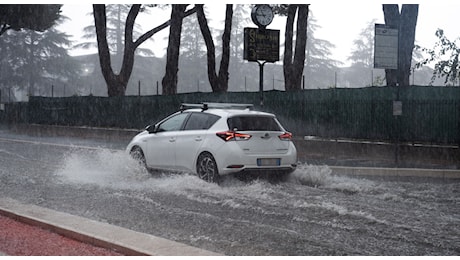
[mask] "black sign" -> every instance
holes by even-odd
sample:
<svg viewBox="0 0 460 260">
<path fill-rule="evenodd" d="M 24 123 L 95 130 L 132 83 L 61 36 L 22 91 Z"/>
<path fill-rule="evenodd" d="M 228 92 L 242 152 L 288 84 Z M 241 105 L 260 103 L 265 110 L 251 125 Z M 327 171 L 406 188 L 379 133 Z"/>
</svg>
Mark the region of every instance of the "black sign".
<svg viewBox="0 0 460 260">
<path fill-rule="evenodd" d="M 244 28 L 244 59 L 250 61 L 254 61 L 263 60 L 269 62 L 274 62 L 279 61 L 279 30 L 273 30 L 254 28 Z"/>
</svg>

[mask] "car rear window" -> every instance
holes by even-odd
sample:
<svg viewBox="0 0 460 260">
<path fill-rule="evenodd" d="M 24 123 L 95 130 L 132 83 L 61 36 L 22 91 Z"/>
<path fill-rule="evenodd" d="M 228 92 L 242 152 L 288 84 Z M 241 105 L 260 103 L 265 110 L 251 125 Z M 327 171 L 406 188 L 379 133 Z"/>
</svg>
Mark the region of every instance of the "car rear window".
<svg viewBox="0 0 460 260">
<path fill-rule="evenodd" d="M 266 116 L 248 116 L 235 116 L 227 119 L 227 122 L 230 130 L 247 131 L 282 131 L 281 127 L 277 122 L 274 117 Z"/>
</svg>

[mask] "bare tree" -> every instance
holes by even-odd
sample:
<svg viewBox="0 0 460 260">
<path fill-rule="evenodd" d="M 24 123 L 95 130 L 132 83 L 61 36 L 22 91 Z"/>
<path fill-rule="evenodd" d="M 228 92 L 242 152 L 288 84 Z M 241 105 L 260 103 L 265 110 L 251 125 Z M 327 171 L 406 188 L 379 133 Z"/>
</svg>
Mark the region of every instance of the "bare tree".
<svg viewBox="0 0 460 260">
<path fill-rule="evenodd" d="M 414 48 L 416 24 L 417 24 L 418 10 L 418 4 L 402 4 L 401 14 L 399 11 L 399 6 L 396 4 L 383 4 L 383 8 L 385 24 L 399 29 L 398 51 L 398 69 L 396 70 L 385 69 L 387 86 L 395 86 L 399 84 L 401 86 L 409 86 L 409 81 L 411 68 L 412 52 Z"/>
<path fill-rule="evenodd" d="M 222 38 L 223 45 L 222 54 L 218 76 L 216 72 L 216 68 L 215 47 L 205 14 L 204 13 L 203 6 L 202 4 L 196 5 L 197 9 L 197 14 L 198 20 L 200 27 L 207 49 L 208 77 L 213 92 L 226 92 L 228 89 L 229 72 L 228 74 L 230 51 L 230 40 L 233 12 L 233 5 L 229 4 L 226 5 L 226 9 L 225 24 L 224 32 Z"/>
<path fill-rule="evenodd" d="M 183 16 L 187 6 L 186 4 L 173 4 L 172 6 L 170 31 L 168 44 L 167 51 L 166 70 L 165 75 L 162 80 L 163 94 L 177 94 L 177 80 L 178 66 L 179 54 L 181 39 L 181 35 Z"/>
<path fill-rule="evenodd" d="M 107 38 L 107 21 L 105 5 L 95 4 L 93 7 L 93 13 L 95 21 L 96 32 L 100 64 L 103 76 L 106 82 L 109 96 L 124 96 L 129 79 L 133 69 L 135 53 L 136 49 L 144 42 L 158 32 L 166 28 L 171 24 L 171 19 L 143 34 L 136 40 L 134 40 L 133 33 L 133 29 L 137 15 L 138 15 L 141 9 L 141 5 L 137 4 L 132 6 L 129 11 L 125 24 L 124 39 L 124 48 L 122 65 L 118 74 L 113 71 L 111 64 L 111 60 Z M 184 17 L 192 14 L 196 11 L 193 9 L 185 12 Z"/>
<path fill-rule="evenodd" d="M 289 5 L 288 7 L 286 27 L 285 38 L 285 45 L 283 65 L 285 84 L 286 91 L 295 90 L 300 90 L 301 88 L 302 75 L 304 67 L 306 53 L 307 31 L 307 24 L 309 8 L 309 4 L 303 4 L 299 5 Z M 293 37 L 294 19 L 297 12 L 298 14 L 295 44 L 295 49 L 293 53 Z"/>
</svg>

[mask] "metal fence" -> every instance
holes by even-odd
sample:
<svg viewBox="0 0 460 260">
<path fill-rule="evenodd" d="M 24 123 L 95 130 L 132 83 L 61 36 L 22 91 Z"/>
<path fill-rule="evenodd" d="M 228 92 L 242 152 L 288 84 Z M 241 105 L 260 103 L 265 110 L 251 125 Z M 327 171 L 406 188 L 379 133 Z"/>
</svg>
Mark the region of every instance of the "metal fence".
<svg viewBox="0 0 460 260">
<path fill-rule="evenodd" d="M 256 92 L 194 93 L 165 96 L 131 96 L 110 98 L 93 96 L 52 98 L 42 97 L 31 97 L 28 103 L 16 103 L 6 104 L 3 119 L 8 123 L 18 123 L 128 128 L 142 128 L 177 110 L 182 102 L 197 103 L 205 101 L 216 102 L 251 103 L 258 109 L 275 113 L 285 127 L 296 135 L 302 136 L 309 135 L 330 138 L 345 138 L 390 141 L 415 142 L 442 144 L 460 144 L 460 87 L 402 87 L 398 88 L 376 87 L 359 89 L 336 89 L 306 90 L 291 92 L 272 91 L 264 92 L 264 106 L 259 106 L 260 95 Z M 394 101 L 400 101 L 402 108 L 399 115 L 395 115 Z"/>
</svg>

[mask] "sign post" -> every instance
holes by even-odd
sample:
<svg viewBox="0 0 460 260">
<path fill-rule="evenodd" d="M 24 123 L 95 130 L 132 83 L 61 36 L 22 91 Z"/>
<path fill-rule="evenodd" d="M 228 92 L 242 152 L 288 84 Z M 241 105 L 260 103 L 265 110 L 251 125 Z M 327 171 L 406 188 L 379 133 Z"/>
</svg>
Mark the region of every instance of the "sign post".
<svg viewBox="0 0 460 260">
<path fill-rule="evenodd" d="M 244 59 L 250 61 L 257 62 L 259 65 L 259 71 L 260 69 L 259 78 L 260 106 L 263 106 L 263 71 L 265 63 L 270 62 L 275 62 L 279 60 L 279 30 L 272 30 L 256 28 L 244 28 Z"/>
<path fill-rule="evenodd" d="M 398 69 L 399 43 L 399 29 L 383 24 L 375 24 L 374 54 L 374 68 L 379 68 L 383 69 L 396 70 Z M 399 96 L 399 87 L 397 87 L 396 100 L 393 101 L 393 113 L 395 128 L 395 138 L 394 142 L 395 144 L 394 155 L 397 168 L 399 164 L 399 158 L 400 126 L 400 119 L 403 114 L 403 104 Z"/>
<path fill-rule="evenodd" d="M 244 28 L 244 59 L 250 61 L 259 63 L 259 79 L 260 105 L 263 106 L 264 99 L 263 96 L 263 78 L 264 74 L 263 71 L 265 63 L 279 61 L 279 38 L 280 30 L 270 30 L 265 28 L 273 21 L 274 14 L 270 6 L 266 4 L 260 4 L 253 7 L 251 14 L 252 21 L 260 28 Z"/>
</svg>

